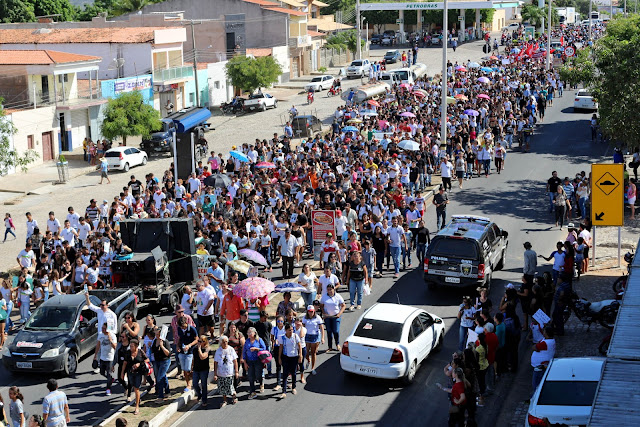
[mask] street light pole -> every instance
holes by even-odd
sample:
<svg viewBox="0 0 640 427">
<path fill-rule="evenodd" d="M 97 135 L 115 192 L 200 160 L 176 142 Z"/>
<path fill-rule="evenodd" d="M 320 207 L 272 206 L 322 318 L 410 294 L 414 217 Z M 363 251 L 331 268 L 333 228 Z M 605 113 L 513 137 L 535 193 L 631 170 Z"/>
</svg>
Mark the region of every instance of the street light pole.
<svg viewBox="0 0 640 427">
<path fill-rule="evenodd" d="M 356 0 L 356 13 L 357 35 L 357 40 L 356 53 L 357 59 L 362 59 L 361 40 L 361 20 L 360 15 L 361 17 L 360 6 L 360 0 Z"/>
<path fill-rule="evenodd" d="M 550 70 L 551 66 L 551 28 L 552 24 L 551 20 L 552 0 L 549 0 L 548 13 L 548 26 L 547 39 L 546 62 L 546 70 Z"/>
<path fill-rule="evenodd" d="M 594 0 L 590 0 L 589 3 L 589 41 L 591 41 L 592 37 L 592 1 Z"/>
<path fill-rule="evenodd" d="M 447 136 L 447 93 L 447 62 L 448 28 L 448 1 L 444 0 L 443 11 L 443 27 L 442 34 L 443 38 L 442 70 L 442 75 L 441 84 L 442 88 L 441 101 L 441 144 L 446 146 Z"/>
</svg>

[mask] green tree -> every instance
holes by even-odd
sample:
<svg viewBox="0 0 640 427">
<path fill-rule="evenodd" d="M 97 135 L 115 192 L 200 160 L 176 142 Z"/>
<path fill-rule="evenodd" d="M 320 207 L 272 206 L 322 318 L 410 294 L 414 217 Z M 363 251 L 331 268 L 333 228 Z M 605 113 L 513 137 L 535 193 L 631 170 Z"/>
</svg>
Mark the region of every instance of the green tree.
<svg viewBox="0 0 640 427">
<path fill-rule="evenodd" d="M 612 135 L 614 139 L 622 141 L 632 146 L 639 146 L 640 124 L 637 115 L 640 110 L 640 54 L 640 15 L 633 14 L 626 18 L 620 17 L 613 20 L 608 24 L 605 36 L 597 41 L 594 51 L 595 63 L 597 75 L 592 84 L 593 92 L 599 106 L 600 124 L 607 134 Z"/>
<path fill-rule="evenodd" d="M 259 88 L 268 87 L 277 82 L 279 77 L 282 73 L 282 66 L 271 56 L 260 57 L 256 58 L 243 56 L 236 56 L 229 61 L 225 66 L 226 75 L 231 81 L 233 86 L 247 92 L 252 93 Z"/>
<path fill-rule="evenodd" d="M 564 81 L 572 85 L 585 84 L 583 85 L 588 86 L 593 82 L 595 70 L 595 66 L 591 58 L 589 49 L 582 49 L 578 51 L 576 56 L 569 58 L 565 64 L 559 69 L 560 78 Z"/>
<path fill-rule="evenodd" d="M 329 37 L 327 40 L 326 47 L 334 49 L 347 49 L 352 52 L 355 52 L 357 49 L 357 30 L 349 30 L 347 31 L 342 31 L 333 36 Z M 365 46 L 364 36 L 361 40 L 361 47 Z"/>
<path fill-rule="evenodd" d="M 6 116 L 2 103 L 4 100 L 0 97 L 0 176 L 5 175 L 13 169 L 19 168 L 26 173 L 29 164 L 33 163 L 40 155 L 32 149 L 25 151 L 21 156 L 11 145 L 10 137 L 15 134 L 17 130 L 12 122 Z"/>
<path fill-rule="evenodd" d="M 34 5 L 27 0 L 0 0 L 0 22 L 4 23 L 27 22 L 31 22 L 35 21 Z"/>
<path fill-rule="evenodd" d="M 116 98 L 110 99 L 104 111 L 104 118 L 101 128 L 101 132 L 106 138 L 111 139 L 121 137 L 125 146 L 127 137 L 140 135 L 144 137 L 149 136 L 153 131 L 161 128 L 160 116 L 159 112 L 152 107 L 144 103 L 142 95 L 139 91 L 135 91 L 122 94 Z"/>
<path fill-rule="evenodd" d="M 151 4 L 158 3 L 165 0 L 115 0 L 112 7 L 111 5 L 110 11 L 113 16 L 116 16 L 133 12 L 136 12 L 142 9 L 146 6 Z"/>
<path fill-rule="evenodd" d="M 75 18 L 76 10 L 68 0 L 28 0 L 33 4 L 35 16 L 40 16 L 59 14 L 58 21 L 73 21 Z"/>
<path fill-rule="evenodd" d="M 366 11 L 361 14 L 366 18 L 366 19 L 370 26 L 374 25 L 375 32 L 382 33 L 384 24 L 395 24 L 396 20 L 398 17 L 398 11 L 382 10 L 376 11 Z"/>
</svg>

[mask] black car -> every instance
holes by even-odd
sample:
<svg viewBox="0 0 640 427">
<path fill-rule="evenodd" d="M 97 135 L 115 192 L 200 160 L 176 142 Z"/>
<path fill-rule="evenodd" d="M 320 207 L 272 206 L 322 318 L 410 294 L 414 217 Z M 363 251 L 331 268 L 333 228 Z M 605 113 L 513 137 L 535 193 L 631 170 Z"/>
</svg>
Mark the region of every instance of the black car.
<svg viewBox="0 0 640 427">
<path fill-rule="evenodd" d="M 294 135 L 304 137 L 310 137 L 314 135 L 314 133 L 322 131 L 322 123 L 320 119 L 313 115 L 298 115 L 292 119 L 291 123 Z"/>
<path fill-rule="evenodd" d="M 380 34 L 374 34 L 371 36 L 370 43 L 373 44 L 380 44 L 382 39 L 382 35 Z"/>
<path fill-rule="evenodd" d="M 385 62 L 388 63 L 395 63 L 399 60 L 401 59 L 401 55 L 399 51 L 400 50 L 390 50 L 385 53 L 384 58 Z"/>
<path fill-rule="evenodd" d="M 442 285 L 462 288 L 469 287 L 490 287 L 492 273 L 503 268 L 505 262 L 508 243 L 508 233 L 500 228 L 488 218 L 468 215 L 454 215 L 451 222 L 433 238 L 427 249 L 424 261 L 424 273 L 423 277 L 430 290 Z"/>
<path fill-rule="evenodd" d="M 2 353 L 3 364 L 10 371 L 44 373 L 62 372 L 66 375 L 74 375 L 77 369 L 79 359 L 95 349 L 97 338 L 97 314 L 87 306 L 84 293 L 70 295 L 60 295 L 52 297 L 37 308 L 26 322 L 23 328 L 19 331 L 10 345 L 5 346 Z M 126 312 L 130 311 L 136 313 L 136 298 L 132 291 L 107 290 L 89 291 L 92 305 L 99 306 L 102 298 L 109 302 L 109 307 L 118 317 L 118 331 Z"/>
</svg>

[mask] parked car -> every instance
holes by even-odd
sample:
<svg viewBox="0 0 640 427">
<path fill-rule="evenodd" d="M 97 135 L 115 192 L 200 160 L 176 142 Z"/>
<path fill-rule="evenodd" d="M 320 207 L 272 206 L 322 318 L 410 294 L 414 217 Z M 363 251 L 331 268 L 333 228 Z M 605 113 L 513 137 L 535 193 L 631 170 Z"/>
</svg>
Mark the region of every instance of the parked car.
<svg viewBox="0 0 640 427">
<path fill-rule="evenodd" d="M 579 90 L 575 97 L 574 101 L 574 105 L 573 109 L 575 113 L 583 110 L 598 110 L 598 104 L 594 99 L 591 93 L 585 90 Z"/>
<path fill-rule="evenodd" d="M 399 50 L 388 50 L 384 56 L 384 59 L 386 63 L 396 63 L 401 57 Z"/>
<path fill-rule="evenodd" d="M 538 387 L 530 401 L 525 427 L 532 427 L 552 425 L 585 426 L 589 423 L 591 411 L 602 374 L 604 358 L 588 358 L 561 358 L 553 359 L 547 368 Z"/>
<path fill-rule="evenodd" d="M 392 46 L 394 42 L 395 38 L 387 35 L 384 35 L 380 43 L 381 46 Z"/>
<path fill-rule="evenodd" d="M 305 86 L 305 91 L 309 91 L 312 87 L 313 90 L 318 92 L 324 89 L 330 89 L 334 82 L 334 77 L 330 75 L 323 75 L 312 78 L 311 82 Z"/>
<path fill-rule="evenodd" d="M 393 39 L 391 40 L 395 40 L 397 36 L 395 31 L 393 30 L 387 30 L 383 32 L 383 37 L 387 37 Z"/>
<path fill-rule="evenodd" d="M 10 371 L 51 373 L 62 372 L 66 375 L 74 375 L 77 369 L 79 359 L 95 349 L 97 337 L 97 315 L 87 307 L 84 293 L 69 295 L 60 295 L 52 297 L 35 310 L 10 345 L 5 346 L 2 352 L 3 365 Z M 118 317 L 118 325 L 114 326 L 119 331 L 126 312 L 137 313 L 136 298 L 132 290 L 90 290 L 90 299 L 93 305 L 99 306 L 101 299 L 107 299 L 110 308 Z"/>
<path fill-rule="evenodd" d="M 371 65 L 369 59 L 359 59 L 357 60 L 353 60 L 347 68 L 347 72 L 346 73 L 348 78 L 353 77 L 361 77 L 366 75 L 369 71 Z"/>
<path fill-rule="evenodd" d="M 118 146 L 110 149 L 106 151 L 105 155 L 108 165 L 108 170 L 112 170 L 116 169 L 127 172 L 132 167 L 140 165 L 146 165 L 148 158 L 147 153 L 134 147 L 122 146 Z"/>
<path fill-rule="evenodd" d="M 471 287 L 481 287 L 490 288 L 492 274 L 496 270 L 503 269 L 505 262 L 508 243 L 508 233 L 500 228 L 488 218 L 469 215 L 453 215 L 450 223 L 444 228 L 438 232 L 429 245 L 424 260 L 424 280 L 431 291 L 438 286 Z"/>
<path fill-rule="evenodd" d="M 244 103 L 244 108 L 251 111 L 256 110 L 266 111 L 268 107 L 277 108 L 278 100 L 271 95 L 262 92 L 258 92 L 249 96 L 249 97 Z"/>
<path fill-rule="evenodd" d="M 514 31 L 518 29 L 520 25 L 521 24 L 517 23 L 513 22 L 508 25 L 503 27 L 502 29 L 503 33 L 505 31 Z"/>
<path fill-rule="evenodd" d="M 413 381 L 421 363 L 425 360 L 431 352 L 438 350 L 442 347 L 445 325 L 442 319 L 421 309 L 406 305 L 383 303 L 377 303 L 363 313 L 350 335 L 344 342 L 341 350 L 340 365 L 345 372 L 364 376 L 388 379 L 402 378 L 405 383 L 409 384 Z"/>
<path fill-rule="evenodd" d="M 431 44 L 434 45 L 441 45 L 441 33 L 432 33 L 431 36 Z"/>
<path fill-rule="evenodd" d="M 371 37 L 370 42 L 372 45 L 375 44 L 380 44 L 380 43 L 382 39 L 382 35 L 380 34 L 373 34 Z"/>
<path fill-rule="evenodd" d="M 320 119 L 313 115 L 298 115 L 292 119 L 291 124 L 293 131 L 294 135 L 304 137 L 311 137 L 316 133 L 322 131 L 322 123 Z"/>
</svg>

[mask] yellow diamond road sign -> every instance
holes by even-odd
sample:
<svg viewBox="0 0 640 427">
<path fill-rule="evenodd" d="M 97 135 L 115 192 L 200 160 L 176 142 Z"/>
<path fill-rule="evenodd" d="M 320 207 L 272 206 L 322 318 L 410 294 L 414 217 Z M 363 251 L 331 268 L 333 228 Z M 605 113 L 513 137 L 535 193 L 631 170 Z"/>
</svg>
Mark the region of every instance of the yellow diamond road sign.
<svg viewBox="0 0 640 427">
<path fill-rule="evenodd" d="M 624 213 L 624 194 L 623 171 L 623 164 L 593 164 L 591 170 L 591 216 L 592 224 L 598 226 L 622 226 Z"/>
</svg>

